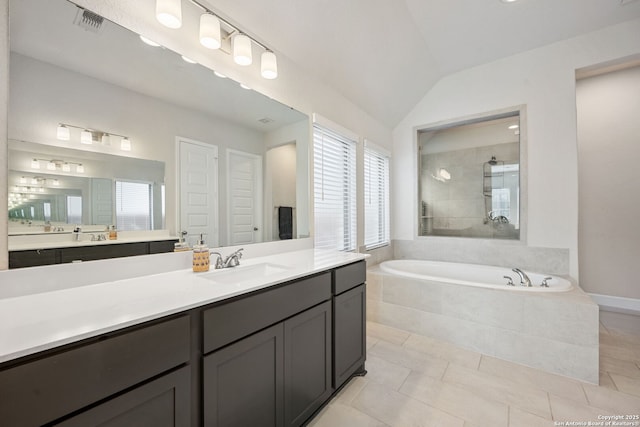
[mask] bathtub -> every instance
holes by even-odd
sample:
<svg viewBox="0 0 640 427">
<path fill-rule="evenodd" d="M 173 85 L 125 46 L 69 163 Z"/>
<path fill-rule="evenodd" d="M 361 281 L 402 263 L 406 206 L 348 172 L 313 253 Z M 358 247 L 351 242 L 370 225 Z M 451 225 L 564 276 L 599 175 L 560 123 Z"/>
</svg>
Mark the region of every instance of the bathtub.
<svg viewBox="0 0 640 427">
<path fill-rule="evenodd" d="M 367 272 L 367 320 L 415 333 L 403 345 L 409 349 L 438 352 L 438 348 L 449 343 L 490 356 L 592 383 L 599 383 L 599 308 L 583 290 L 572 281 L 555 275 L 548 280 L 549 288 L 539 286 L 548 275 L 525 271 L 532 283 L 532 287 L 521 286 L 519 276 L 509 268 L 458 263 L 416 260 L 391 260 L 369 268 Z M 515 286 L 509 286 L 503 276 L 511 276 Z"/>
<path fill-rule="evenodd" d="M 564 292 L 572 290 L 572 284 L 568 280 L 558 277 L 525 271 L 531 282 L 532 287 L 521 286 L 519 276 L 509 268 L 471 264 L 420 260 L 391 260 L 380 263 L 380 268 L 383 272 L 399 276 L 454 284 L 487 288 L 529 292 Z M 508 281 L 504 276 L 510 276 L 515 286 L 507 285 Z M 540 286 L 543 280 L 548 277 L 552 278 L 547 280 L 548 287 Z"/>
</svg>

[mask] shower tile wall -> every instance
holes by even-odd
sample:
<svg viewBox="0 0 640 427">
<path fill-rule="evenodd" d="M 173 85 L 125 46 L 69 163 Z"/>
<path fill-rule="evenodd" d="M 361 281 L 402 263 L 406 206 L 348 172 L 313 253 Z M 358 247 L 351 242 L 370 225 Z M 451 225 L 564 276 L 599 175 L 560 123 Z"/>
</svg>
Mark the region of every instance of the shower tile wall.
<svg viewBox="0 0 640 427">
<path fill-rule="evenodd" d="M 483 164 L 494 156 L 500 161 L 516 164 L 519 160 L 519 144 L 514 142 L 474 148 L 422 155 L 421 182 L 421 197 L 426 206 L 426 212 L 423 207 L 420 235 L 441 235 L 473 237 L 501 237 L 496 235 L 496 228 L 484 223 L 486 213 L 483 192 Z M 449 180 L 438 180 L 440 169 L 445 169 L 451 176 Z"/>
</svg>

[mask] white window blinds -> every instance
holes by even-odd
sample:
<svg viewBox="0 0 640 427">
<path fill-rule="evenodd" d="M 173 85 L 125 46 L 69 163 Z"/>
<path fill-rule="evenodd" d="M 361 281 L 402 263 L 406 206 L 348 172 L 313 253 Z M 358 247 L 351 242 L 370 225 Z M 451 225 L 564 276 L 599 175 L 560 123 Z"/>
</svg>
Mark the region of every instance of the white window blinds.
<svg viewBox="0 0 640 427">
<path fill-rule="evenodd" d="M 370 249 L 388 245 L 390 240 L 389 225 L 389 156 L 386 154 L 365 145 L 364 160 L 364 194 L 365 200 L 364 204 L 365 218 L 365 248 Z"/>
<path fill-rule="evenodd" d="M 116 181 L 116 226 L 118 230 L 152 230 L 152 219 L 151 214 L 152 200 L 151 185 L 147 183 L 120 181 Z"/>
<path fill-rule="evenodd" d="M 314 206 L 315 228 L 315 247 L 348 251 L 356 249 L 357 222 L 356 209 L 356 142 L 315 123 L 314 125 Z"/>
</svg>

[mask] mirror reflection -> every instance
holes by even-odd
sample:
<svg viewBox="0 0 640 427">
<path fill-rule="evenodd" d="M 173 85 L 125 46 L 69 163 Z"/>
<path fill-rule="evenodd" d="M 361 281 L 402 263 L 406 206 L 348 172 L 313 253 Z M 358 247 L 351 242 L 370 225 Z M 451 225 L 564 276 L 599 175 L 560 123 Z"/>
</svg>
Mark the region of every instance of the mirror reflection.
<svg viewBox="0 0 640 427">
<path fill-rule="evenodd" d="M 156 161 L 122 157 L 20 141 L 10 140 L 9 145 L 9 234 L 70 231 L 77 225 L 103 226 L 96 229 L 112 225 L 123 231 L 159 230 L 164 228 L 164 163 Z"/>
<path fill-rule="evenodd" d="M 418 131 L 419 157 L 419 236 L 447 236 L 518 240 L 520 236 L 520 150 L 519 111 L 440 127 L 428 128 Z"/>
<path fill-rule="evenodd" d="M 9 135 L 10 142 L 8 183 L 12 224 L 22 226 L 35 221 L 44 228 L 45 223 L 100 225 L 127 224 L 134 229 L 166 229 L 173 237 L 186 230 L 191 245 L 201 233 L 210 246 L 222 246 L 309 236 L 308 205 L 308 165 L 309 117 L 226 78 L 216 76 L 212 70 L 185 60 L 175 52 L 143 43 L 139 35 L 94 15 L 66 0 L 11 0 Z M 130 220 L 122 220 L 117 203 L 127 191 L 138 191 L 136 211 L 145 210 L 148 214 L 132 214 Z M 40 158 L 40 172 L 34 172 L 29 162 Z M 52 160 L 56 162 L 55 171 L 45 169 Z M 82 173 L 76 172 L 79 164 L 86 170 Z M 47 197 L 38 193 L 45 187 Z M 59 125 L 67 125 L 61 135 Z"/>
</svg>

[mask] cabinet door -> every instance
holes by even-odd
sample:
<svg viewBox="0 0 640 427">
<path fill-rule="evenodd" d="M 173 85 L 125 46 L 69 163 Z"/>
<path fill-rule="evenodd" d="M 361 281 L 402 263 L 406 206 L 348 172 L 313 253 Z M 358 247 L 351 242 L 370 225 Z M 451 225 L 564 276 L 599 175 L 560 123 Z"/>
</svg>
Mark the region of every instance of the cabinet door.
<svg viewBox="0 0 640 427">
<path fill-rule="evenodd" d="M 364 284 L 334 297 L 334 372 L 333 376 L 334 388 L 338 388 L 353 374 L 363 368 L 366 356 L 366 304 L 365 286 Z"/>
<path fill-rule="evenodd" d="M 332 393 L 331 378 L 331 300 L 295 316 L 284 322 L 285 364 L 284 370 L 285 376 L 285 426 L 299 426 L 317 410 Z"/>
<path fill-rule="evenodd" d="M 223 348 L 204 357 L 203 382 L 204 426 L 237 427 L 283 426 L 283 327 L 280 323 Z"/>
<path fill-rule="evenodd" d="M 178 370 L 130 391 L 55 425 L 61 427 L 86 427 L 90 426 L 111 427 L 127 427 L 131 426 L 144 427 L 187 427 L 191 424 L 190 407 L 190 371 L 188 367 L 184 367 Z"/>
</svg>

